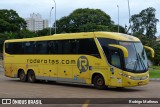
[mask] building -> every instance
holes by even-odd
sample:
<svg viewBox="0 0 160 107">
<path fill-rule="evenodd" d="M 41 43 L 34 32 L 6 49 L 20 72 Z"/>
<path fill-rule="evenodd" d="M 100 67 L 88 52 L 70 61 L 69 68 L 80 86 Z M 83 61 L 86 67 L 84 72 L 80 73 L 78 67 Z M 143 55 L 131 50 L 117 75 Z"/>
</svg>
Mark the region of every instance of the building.
<svg viewBox="0 0 160 107">
<path fill-rule="evenodd" d="M 48 20 L 43 20 L 41 15 L 38 13 L 37 14 L 33 13 L 31 15 L 30 13 L 30 18 L 26 18 L 25 20 L 27 24 L 27 29 L 31 31 L 35 31 L 35 32 L 39 30 L 43 30 L 44 28 L 48 28 Z"/>
</svg>

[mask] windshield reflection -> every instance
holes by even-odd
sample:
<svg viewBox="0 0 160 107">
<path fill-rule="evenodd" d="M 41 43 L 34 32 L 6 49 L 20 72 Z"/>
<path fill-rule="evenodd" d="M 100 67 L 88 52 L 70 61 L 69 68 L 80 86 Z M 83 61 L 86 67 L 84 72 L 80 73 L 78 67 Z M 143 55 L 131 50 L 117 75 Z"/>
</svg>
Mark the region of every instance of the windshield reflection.
<svg viewBox="0 0 160 107">
<path fill-rule="evenodd" d="M 128 71 L 139 72 L 143 71 L 147 71 L 148 69 L 147 59 L 145 51 L 141 42 L 119 42 L 120 44 L 121 45 L 127 48 L 129 56 L 127 56 L 129 57 L 125 59 L 125 67 Z"/>
</svg>

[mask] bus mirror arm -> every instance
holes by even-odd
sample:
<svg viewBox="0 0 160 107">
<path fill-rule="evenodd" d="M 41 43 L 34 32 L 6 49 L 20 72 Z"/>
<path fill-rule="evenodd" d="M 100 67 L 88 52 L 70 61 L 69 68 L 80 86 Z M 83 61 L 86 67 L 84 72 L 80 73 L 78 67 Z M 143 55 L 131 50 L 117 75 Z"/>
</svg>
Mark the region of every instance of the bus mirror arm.
<svg viewBox="0 0 160 107">
<path fill-rule="evenodd" d="M 124 47 L 120 45 L 113 44 L 109 44 L 110 47 L 118 48 L 118 49 L 122 50 L 125 58 L 128 58 L 128 50 Z"/>
<path fill-rule="evenodd" d="M 146 46 L 144 46 L 144 48 L 150 50 L 151 51 L 151 55 L 153 59 L 155 55 L 155 54 L 154 50 L 150 47 Z"/>
</svg>

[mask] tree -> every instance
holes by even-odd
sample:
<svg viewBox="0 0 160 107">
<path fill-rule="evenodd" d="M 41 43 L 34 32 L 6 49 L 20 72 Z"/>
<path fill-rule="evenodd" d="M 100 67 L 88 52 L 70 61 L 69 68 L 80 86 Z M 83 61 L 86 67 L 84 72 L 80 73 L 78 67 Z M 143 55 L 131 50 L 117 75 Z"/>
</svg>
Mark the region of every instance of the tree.
<svg viewBox="0 0 160 107">
<path fill-rule="evenodd" d="M 0 24 L 1 22 L 0 27 L 0 31 L 1 33 L 8 32 L 18 32 L 23 29 L 26 29 L 26 23 L 24 19 L 20 17 L 19 16 L 16 12 L 17 11 L 12 10 L 8 10 L 4 9 L 5 10 L 0 10 Z"/>
<path fill-rule="evenodd" d="M 136 33 L 135 36 L 139 38 L 143 44 L 144 45 L 148 46 L 153 48 L 155 52 L 155 58 L 151 58 L 151 52 L 148 50 L 146 50 L 148 58 L 154 63 L 152 64 L 158 65 L 160 61 L 160 44 L 157 40 L 156 42 L 156 38 L 151 38 L 153 39 L 146 37 L 146 36 L 139 33 Z"/>
<path fill-rule="evenodd" d="M 14 38 L 19 39 L 24 38 L 28 38 L 37 37 L 37 34 L 28 30 L 23 30 L 19 31 L 18 33 L 16 33 Z"/>
<path fill-rule="evenodd" d="M 120 25 L 115 25 L 113 25 L 115 24 L 111 25 L 109 29 L 111 30 L 109 31 L 116 32 L 118 31 L 118 26 L 119 26 L 119 32 L 124 33 L 126 33 L 126 31 L 124 27 Z"/>
<path fill-rule="evenodd" d="M 148 8 L 143 10 L 138 14 L 132 15 L 130 21 L 131 19 L 131 21 L 133 24 L 131 28 L 132 28 L 133 33 L 138 33 L 146 35 L 148 38 L 154 38 L 157 31 L 157 30 L 156 26 L 158 21 L 159 21 L 156 17 L 155 19 L 155 14 L 156 10 L 152 7 L 150 7 Z"/>
<path fill-rule="evenodd" d="M 26 23 L 24 19 L 20 17 L 19 16 L 16 12 L 17 11 L 11 10 L 0 10 L 0 24 L 1 22 L 0 27 L 0 52 L 2 52 L 2 49 L 4 41 L 8 39 L 12 39 L 25 38 L 33 37 L 37 36 L 37 34 L 33 32 L 31 32 L 27 30 L 26 29 Z"/>
<path fill-rule="evenodd" d="M 156 41 L 156 37 L 155 35 L 157 31 L 157 30 L 156 26 L 159 21 L 156 17 L 155 19 L 155 14 L 156 10 L 154 8 L 150 7 L 148 8 L 143 10 L 138 14 L 133 15 L 130 20 L 131 20 L 133 24 L 132 27 L 133 35 L 137 36 L 142 42 L 144 46 L 145 45 L 152 47 L 155 51 L 155 57 L 156 58 L 152 59 L 149 51 L 147 51 L 147 54 L 150 60 L 151 60 L 157 65 L 159 63 L 160 59 L 160 44 Z"/>
<path fill-rule="evenodd" d="M 157 43 L 156 47 L 154 47 L 155 53 L 154 64 L 159 65 L 160 63 L 160 43 Z"/>
<path fill-rule="evenodd" d="M 45 28 L 42 30 L 37 31 L 37 35 L 39 36 L 43 36 L 50 35 L 49 32 L 50 34 L 50 29 L 49 28 Z M 52 27 L 51 32 L 53 33 L 54 32 Z"/>
<path fill-rule="evenodd" d="M 90 9 L 87 8 L 83 9 L 78 9 L 74 11 L 68 16 L 63 17 L 59 20 L 57 20 L 57 31 L 58 33 L 62 33 L 66 32 L 64 33 L 77 32 L 81 32 L 98 31 L 116 31 L 117 33 L 117 29 L 118 27 L 116 28 L 113 21 L 112 22 L 111 17 L 104 12 L 99 9 Z M 122 27 L 120 28 L 124 30 L 119 30 L 122 31 L 124 34 L 125 29 Z"/>
</svg>

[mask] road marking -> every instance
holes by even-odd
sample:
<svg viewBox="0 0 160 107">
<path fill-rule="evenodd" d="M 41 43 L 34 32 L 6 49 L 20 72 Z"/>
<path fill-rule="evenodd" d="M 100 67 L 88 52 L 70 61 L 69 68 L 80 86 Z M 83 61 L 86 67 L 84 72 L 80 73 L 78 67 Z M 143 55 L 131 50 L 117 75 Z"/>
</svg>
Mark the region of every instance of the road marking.
<svg viewBox="0 0 160 107">
<path fill-rule="evenodd" d="M 9 93 L 1 92 L 0 93 L 1 94 L 5 94 L 9 95 Z"/>
<path fill-rule="evenodd" d="M 90 100 L 86 100 L 84 104 L 83 103 L 82 107 L 88 107 Z"/>
</svg>

